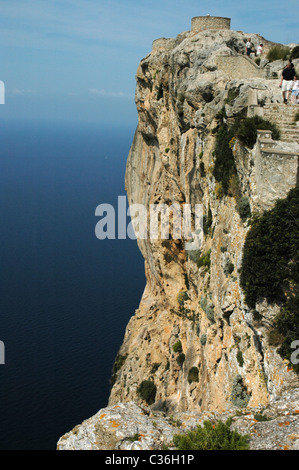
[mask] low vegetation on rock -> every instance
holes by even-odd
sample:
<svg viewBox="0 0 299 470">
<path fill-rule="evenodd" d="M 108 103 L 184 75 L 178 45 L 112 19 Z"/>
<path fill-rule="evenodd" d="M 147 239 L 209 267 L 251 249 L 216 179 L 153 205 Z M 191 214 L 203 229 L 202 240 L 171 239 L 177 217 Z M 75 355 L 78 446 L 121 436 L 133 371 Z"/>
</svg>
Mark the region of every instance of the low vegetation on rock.
<svg viewBox="0 0 299 470">
<path fill-rule="evenodd" d="M 149 405 L 151 405 L 155 402 L 156 392 L 157 389 L 156 386 L 152 380 L 145 380 L 143 381 L 142 381 L 137 390 L 138 395 Z"/>
<path fill-rule="evenodd" d="M 173 439 L 174 444 L 178 450 L 249 450 L 249 436 L 240 434 L 237 431 L 231 430 L 232 418 L 229 418 L 226 422 L 218 421 L 215 425 L 210 421 L 204 421 L 203 426 L 197 426 L 197 428 L 184 434 L 176 434 Z"/>
<path fill-rule="evenodd" d="M 297 186 L 290 191 L 285 199 L 278 200 L 273 208 L 259 216 L 255 217 L 246 238 L 243 253 L 240 280 L 241 286 L 244 290 L 246 303 L 250 308 L 255 309 L 257 303 L 265 299 L 271 304 L 275 303 L 281 306 L 280 311 L 273 323 L 270 338 L 275 338 L 279 354 L 284 358 L 289 360 L 293 351 L 291 347 L 292 342 L 299 338 L 299 273 L 298 269 L 299 243 L 299 187 Z M 292 367 L 299 373 L 299 365 L 293 364 Z"/>
<path fill-rule="evenodd" d="M 268 62 L 272 62 L 276 60 L 287 60 L 290 56 L 291 52 L 289 47 L 279 44 L 273 46 L 272 47 L 269 51 L 266 57 L 270 61 Z"/>
</svg>

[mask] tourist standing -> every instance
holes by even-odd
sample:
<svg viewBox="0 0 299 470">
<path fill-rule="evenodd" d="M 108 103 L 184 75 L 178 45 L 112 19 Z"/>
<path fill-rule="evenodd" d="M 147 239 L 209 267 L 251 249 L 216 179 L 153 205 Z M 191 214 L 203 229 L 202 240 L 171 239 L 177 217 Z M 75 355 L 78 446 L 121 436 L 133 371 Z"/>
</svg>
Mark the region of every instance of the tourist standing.
<svg viewBox="0 0 299 470">
<path fill-rule="evenodd" d="M 293 80 L 297 80 L 295 71 L 294 66 L 290 60 L 282 72 L 280 86 L 282 90 L 283 101 L 286 105 L 288 103 L 288 99 L 293 86 Z"/>
<path fill-rule="evenodd" d="M 263 44 L 260 44 L 257 48 L 256 54 L 259 58 L 262 54 L 263 50 Z"/>
</svg>

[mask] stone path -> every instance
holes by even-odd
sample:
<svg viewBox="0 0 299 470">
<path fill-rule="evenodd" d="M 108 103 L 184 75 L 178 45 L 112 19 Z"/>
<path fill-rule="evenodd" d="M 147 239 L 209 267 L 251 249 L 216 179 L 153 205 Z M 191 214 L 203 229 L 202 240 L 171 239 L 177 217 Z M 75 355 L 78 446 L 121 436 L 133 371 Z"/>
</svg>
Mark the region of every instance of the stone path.
<svg viewBox="0 0 299 470">
<path fill-rule="evenodd" d="M 288 105 L 276 103 L 277 104 L 265 105 L 263 108 L 264 114 L 264 118 L 269 120 L 275 123 L 279 128 L 281 132 L 281 140 L 292 143 L 295 142 L 299 144 L 299 126 L 295 123 L 294 118 L 297 112 L 299 112 L 299 105 L 292 105 L 290 102 Z"/>
</svg>

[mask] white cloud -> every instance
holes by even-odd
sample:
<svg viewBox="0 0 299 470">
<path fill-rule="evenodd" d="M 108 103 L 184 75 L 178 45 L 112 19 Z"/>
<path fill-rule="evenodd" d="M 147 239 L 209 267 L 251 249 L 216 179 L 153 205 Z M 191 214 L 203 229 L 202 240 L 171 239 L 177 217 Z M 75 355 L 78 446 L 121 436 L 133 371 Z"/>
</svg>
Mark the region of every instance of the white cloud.
<svg viewBox="0 0 299 470">
<path fill-rule="evenodd" d="M 35 92 L 34 90 L 26 89 L 13 88 L 11 91 L 11 94 L 14 95 L 24 96 L 29 94 L 35 94 Z"/>
<path fill-rule="evenodd" d="M 98 90 L 100 89 L 92 88 L 91 88 L 88 90 L 90 94 L 91 94 L 104 97 L 123 98 L 131 98 L 131 95 L 125 93 L 121 91 L 117 92 L 112 91 L 108 91 L 104 89 Z"/>
</svg>

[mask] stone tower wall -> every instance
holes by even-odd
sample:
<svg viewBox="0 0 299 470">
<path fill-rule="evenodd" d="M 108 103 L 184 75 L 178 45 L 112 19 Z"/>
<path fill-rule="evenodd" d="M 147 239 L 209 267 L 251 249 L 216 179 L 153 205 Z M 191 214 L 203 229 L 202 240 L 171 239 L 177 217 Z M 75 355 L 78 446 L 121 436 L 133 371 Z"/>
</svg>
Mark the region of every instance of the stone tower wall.
<svg viewBox="0 0 299 470">
<path fill-rule="evenodd" d="M 191 31 L 195 31 L 198 32 L 209 29 L 230 29 L 231 20 L 232 19 L 223 17 L 205 16 L 200 16 L 192 18 L 191 23 Z"/>
</svg>

